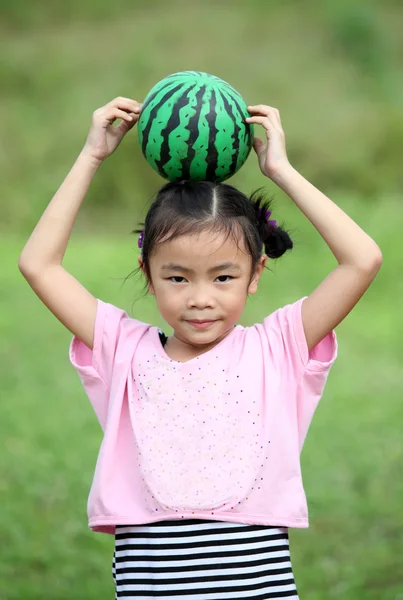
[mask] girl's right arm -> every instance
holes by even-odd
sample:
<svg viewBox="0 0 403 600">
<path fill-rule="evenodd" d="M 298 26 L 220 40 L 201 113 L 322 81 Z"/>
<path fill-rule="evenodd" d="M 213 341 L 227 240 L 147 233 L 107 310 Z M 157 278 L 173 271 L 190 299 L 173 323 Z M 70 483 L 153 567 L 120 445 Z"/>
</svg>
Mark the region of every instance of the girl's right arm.
<svg viewBox="0 0 403 600">
<path fill-rule="evenodd" d="M 46 209 L 21 253 L 18 264 L 20 271 L 41 300 L 65 326 L 92 350 L 93 345 L 97 300 L 69 273 L 63 268 L 62 263 L 69 239 L 76 217 L 94 176 L 101 162 L 114 151 L 124 136 L 138 120 L 141 105 L 133 100 L 120 97 L 94 112 L 90 131 L 84 147 L 66 178 Z M 118 126 L 112 126 L 116 119 L 123 120 Z"/>
</svg>

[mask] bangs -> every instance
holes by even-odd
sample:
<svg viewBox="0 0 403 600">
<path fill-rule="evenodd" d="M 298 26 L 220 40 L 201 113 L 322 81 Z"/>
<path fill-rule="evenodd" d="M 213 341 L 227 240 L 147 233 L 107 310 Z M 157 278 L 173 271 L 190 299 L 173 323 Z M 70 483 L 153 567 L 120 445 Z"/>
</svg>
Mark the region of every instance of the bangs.
<svg viewBox="0 0 403 600">
<path fill-rule="evenodd" d="M 148 282 L 152 281 L 150 266 L 150 259 L 157 248 L 161 248 L 163 244 L 180 237 L 197 236 L 203 232 L 212 233 L 214 242 L 219 237 L 224 245 L 230 237 L 239 252 L 251 255 L 251 270 L 252 276 L 264 252 L 270 259 L 278 258 L 288 249 L 292 249 L 292 242 L 287 233 L 269 221 L 271 201 L 259 189 L 249 197 L 232 186 L 224 183 L 216 184 L 206 181 L 181 181 L 179 182 L 169 182 L 161 188 L 147 213 L 145 220 L 140 229 L 135 230 L 141 235 L 141 249 L 142 269 Z"/>
<path fill-rule="evenodd" d="M 250 254 L 249 241 L 245 236 L 242 221 L 246 220 L 245 217 L 239 217 L 235 219 L 211 218 L 209 214 L 206 219 L 195 220 L 191 220 L 187 217 L 176 217 L 173 223 L 166 220 L 154 225 L 153 238 L 152 248 L 165 243 L 169 242 L 179 237 L 197 235 L 203 232 L 215 234 L 217 238 L 223 235 L 224 237 L 223 244 L 231 237 L 238 249 L 242 252 Z"/>
</svg>

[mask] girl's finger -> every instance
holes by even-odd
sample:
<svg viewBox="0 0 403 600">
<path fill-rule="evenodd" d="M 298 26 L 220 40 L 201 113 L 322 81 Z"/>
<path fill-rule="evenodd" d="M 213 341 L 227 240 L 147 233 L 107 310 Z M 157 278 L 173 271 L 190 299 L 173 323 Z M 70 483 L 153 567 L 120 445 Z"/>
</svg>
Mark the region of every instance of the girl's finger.
<svg viewBox="0 0 403 600">
<path fill-rule="evenodd" d="M 265 116 L 255 116 L 253 117 L 249 117 L 244 120 L 249 123 L 259 124 L 263 125 L 268 130 L 271 126 L 269 119 Z"/>
<path fill-rule="evenodd" d="M 134 117 L 129 114 L 129 113 L 124 111 L 117 108 L 112 107 L 104 114 L 104 118 L 111 123 L 113 123 L 117 118 L 121 119 L 126 122 L 132 122 Z"/>
<path fill-rule="evenodd" d="M 137 118 L 133 118 L 132 122 L 122 121 L 115 129 L 116 133 L 123 136 L 125 134 L 131 129 L 133 128 L 136 123 L 138 119 Z"/>
<path fill-rule="evenodd" d="M 255 135 L 253 143 L 253 147 L 255 151 L 257 154 L 258 155 L 262 154 L 266 149 L 266 145 L 263 140 L 256 136 Z"/>
<path fill-rule="evenodd" d="M 140 112 L 141 108 L 141 104 L 133 99 L 122 97 L 118 97 L 107 104 L 105 108 L 109 107 L 118 108 L 121 110 L 124 110 L 128 112 Z"/>
<path fill-rule="evenodd" d="M 267 116 L 273 111 L 278 111 L 276 108 L 265 105 L 259 104 L 261 105 L 248 106 L 247 108 L 250 113 L 254 114 L 258 114 Z"/>
</svg>

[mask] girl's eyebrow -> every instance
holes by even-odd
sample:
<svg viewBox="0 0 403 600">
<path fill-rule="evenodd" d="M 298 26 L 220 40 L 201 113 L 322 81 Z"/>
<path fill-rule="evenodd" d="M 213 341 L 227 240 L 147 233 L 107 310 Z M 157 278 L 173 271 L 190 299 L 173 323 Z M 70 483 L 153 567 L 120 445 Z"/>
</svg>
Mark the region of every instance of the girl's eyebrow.
<svg viewBox="0 0 403 600">
<path fill-rule="evenodd" d="M 226 262 L 228 263 L 223 263 L 210 268 L 208 272 L 210 273 L 219 271 L 224 270 L 241 271 L 240 266 L 231 262 Z M 194 270 L 184 266 L 178 264 L 171 263 L 161 266 L 161 270 L 174 271 L 180 271 L 185 272 L 190 274 L 194 274 Z"/>
</svg>

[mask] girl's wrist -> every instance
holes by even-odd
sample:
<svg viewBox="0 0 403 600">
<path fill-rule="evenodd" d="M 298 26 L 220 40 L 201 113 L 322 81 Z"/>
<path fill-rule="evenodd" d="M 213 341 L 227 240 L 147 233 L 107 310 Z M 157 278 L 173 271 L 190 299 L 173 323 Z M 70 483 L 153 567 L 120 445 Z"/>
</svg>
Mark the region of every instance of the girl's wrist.
<svg viewBox="0 0 403 600">
<path fill-rule="evenodd" d="M 78 157 L 77 161 L 88 167 L 95 172 L 102 163 L 103 161 L 102 159 L 98 159 L 93 156 L 89 150 L 84 147 L 80 153 Z"/>
<path fill-rule="evenodd" d="M 290 178 L 294 177 L 297 173 L 296 169 L 288 162 L 276 169 L 275 173 L 271 174 L 269 177 L 273 182 L 281 188 L 290 180 Z"/>
</svg>

